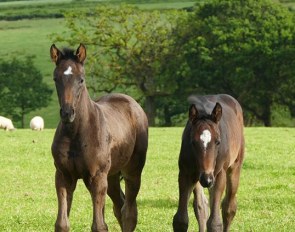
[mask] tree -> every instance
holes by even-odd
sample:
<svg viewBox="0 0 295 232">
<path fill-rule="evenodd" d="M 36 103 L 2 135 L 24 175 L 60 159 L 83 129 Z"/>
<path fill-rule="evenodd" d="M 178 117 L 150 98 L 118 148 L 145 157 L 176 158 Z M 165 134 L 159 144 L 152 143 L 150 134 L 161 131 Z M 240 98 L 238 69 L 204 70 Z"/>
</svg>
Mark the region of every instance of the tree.
<svg viewBox="0 0 295 232">
<path fill-rule="evenodd" d="M 34 66 L 33 62 L 32 57 L 27 56 L 24 60 L 13 59 L 12 61 L 2 61 L 0 64 L 0 110 L 3 115 L 7 115 L 12 116 L 14 120 L 21 121 L 21 125 L 24 129 L 24 118 L 26 114 L 34 110 L 44 107 L 48 105 L 51 97 L 52 91 L 42 80 L 42 76 L 39 70 Z"/>
<path fill-rule="evenodd" d="M 282 6 L 267 0 L 258 1 L 254 0 L 214 0 L 199 7 L 188 17 L 187 21 L 178 25 L 179 35 L 179 44 L 184 52 L 184 60 L 182 64 L 183 70 L 189 70 L 184 74 L 193 76 L 201 93 L 217 93 L 224 92 L 232 95 L 240 101 L 244 109 L 263 122 L 265 126 L 271 126 L 271 109 L 276 104 L 284 104 L 294 110 L 295 84 L 295 68 L 293 56 L 295 49 L 295 37 L 294 14 Z"/>
<path fill-rule="evenodd" d="M 87 73 L 88 79 L 88 86 L 92 93 L 118 91 L 125 92 L 137 98 L 143 100 L 146 113 L 147 113 L 150 125 L 155 125 L 156 110 L 158 99 L 164 99 L 169 97 L 174 94 L 178 87 L 175 76 L 176 71 L 172 72 L 171 69 L 177 70 L 177 64 L 172 67 L 171 62 L 178 55 L 172 47 L 174 43 L 173 29 L 176 25 L 178 19 L 185 12 L 178 12 L 173 10 L 164 12 L 156 11 L 146 11 L 126 5 L 122 5 L 118 7 L 112 6 L 100 6 L 95 10 L 91 9 L 91 14 L 84 14 L 86 15 L 71 13 L 66 17 L 67 25 L 71 32 L 65 37 L 66 33 L 54 36 L 56 41 L 65 41 L 71 45 L 77 44 L 81 42 L 87 45 L 88 49 L 93 51 L 87 54 L 89 58 L 87 63 L 88 67 Z"/>
</svg>

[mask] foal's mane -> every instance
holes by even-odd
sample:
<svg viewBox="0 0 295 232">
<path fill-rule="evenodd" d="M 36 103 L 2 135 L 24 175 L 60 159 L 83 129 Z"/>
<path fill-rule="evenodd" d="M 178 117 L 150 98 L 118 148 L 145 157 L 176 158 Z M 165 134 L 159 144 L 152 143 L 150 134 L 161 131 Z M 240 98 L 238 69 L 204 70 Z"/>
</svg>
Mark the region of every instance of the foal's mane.
<svg viewBox="0 0 295 232">
<path fill-rule="evenodd" d="M 194 104 L 198 110 L 200 118 L 205 118 L 209 116 L 207 115 L 210 115 L 214 107 L 214 103 L 210 101 L 205 97 L 203 96 L 192 95 L 190 96 L 189 96 L 187 100 L 188 100 L 189 104 Z"/>
<path fill-rule="evenodd" d="M 77 61 L 77 57 L 75 53 L 75 50 L 70 48 L 64 47 L 66 48 L 63 48 L 61 52 L 62 52 L 62 59 L 69 59 L 75 61 Z"/>
</svg>

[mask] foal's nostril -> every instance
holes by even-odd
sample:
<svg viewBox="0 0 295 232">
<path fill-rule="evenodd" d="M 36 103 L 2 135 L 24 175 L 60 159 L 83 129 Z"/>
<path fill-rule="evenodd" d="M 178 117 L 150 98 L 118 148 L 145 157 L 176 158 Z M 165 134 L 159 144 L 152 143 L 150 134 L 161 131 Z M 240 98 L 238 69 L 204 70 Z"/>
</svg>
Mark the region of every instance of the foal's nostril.
<svg viewBox="0 0 295 232">
<path fill-rule="evenodd" d="M 69 111 L 67 110 L 65 110 L 61 108 L 60 110 L 60 114 L 61 118 L 67 118 L 69 115 Z"/>
<path fill-rule="evenodd" d="M 213 178 L 214 177 L 210 176 L 207 178 L 207 182 L 209 186 L 211 186 L 213 182 Z"/>
<path fill-rule="evenodd" d="M 75 112 L 73 108 L 68 106 L 64 106 L 66 107 L 62 107 L 60 110 L 60 115 L 61 119 L 65 122 L 72 122 L 74 120 Z"/>
<path fill-rule="evenodd" d="M 62 108 L 60 110 L 60 117 L 63 118 L 64 118 L 64 112 Z"/>
<path fill-rule="evenodd" d="M 206 188 L 210 188 L 213 184 L 214 182 L 214 178 L 212 174 L 210 174 L 202 173 L 200 177 L 200 182 L 202 186 Z"/>
</svg>

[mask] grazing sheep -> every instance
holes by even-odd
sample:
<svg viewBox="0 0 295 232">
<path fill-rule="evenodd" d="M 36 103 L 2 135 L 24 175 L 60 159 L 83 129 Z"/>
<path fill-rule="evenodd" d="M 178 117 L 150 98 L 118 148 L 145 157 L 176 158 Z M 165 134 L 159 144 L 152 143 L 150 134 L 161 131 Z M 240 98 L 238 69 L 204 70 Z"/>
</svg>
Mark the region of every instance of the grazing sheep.
<svg viewBox="0 0 295 232">
<path fill-rule="evenodd" d="M 2 128 L 7 131 L 15 130 L 15 129 L 11 120 L 11 119 L 6 118 L 2 116 L 0 116 L 0 128 Z"/>
<path fill-rule="evenodd" d="M 38 130 L 40 131 L 44 129 L 44 122 L 43 118 L 39 116 L 36 116 L 32 118 L 30 122 L 30 128 L 33 130 Z"/>
</svg>

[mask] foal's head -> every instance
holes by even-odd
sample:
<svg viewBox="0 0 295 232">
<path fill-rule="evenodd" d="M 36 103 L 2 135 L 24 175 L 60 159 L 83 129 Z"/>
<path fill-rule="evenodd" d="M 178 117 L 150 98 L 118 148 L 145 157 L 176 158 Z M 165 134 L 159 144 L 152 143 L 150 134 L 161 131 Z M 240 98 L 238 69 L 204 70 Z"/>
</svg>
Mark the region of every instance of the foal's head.
<svg viewBox="0 0 295 232">
<path fill-rule="evenodd" d="M 211 187 L 214 183 L 214 170 L 216 162 L 218 151 L 218 147 L 220 143 L 220 133 L 218 124 L 221 118 L 222 114 L 222 106 L 217 102 L 211 114 L 199 111 L 194 104 L 191 105 L 189 111 L 189 120 L 192 126 L 190 137 L 192 146 L 196 156 L 197 162 L 197 166 L 200 172 L 199 181 L 203 187 Z"/>
<path fill-rule="evenodd" d="M 85 89 L 84 79 L 85 77 L 84 69 L 83 65 L 86 58 L 86 49 L 84 45 L 80 44 L 75 54 L 74 51 L 69 49 L 65 49 L 61 51 L 53 44 L 50 49 L 50 53 L 52 61 L 55 62 L 56 66 L 54 73 L 54 79 L 58 96 L 60 107 L 60 115 L 62 122 L 69 123 L 74 121 L 76 113 L 75 111 L 77 106 L 78 106 L 80 97 L 83 89 Z"/>
</svg>

